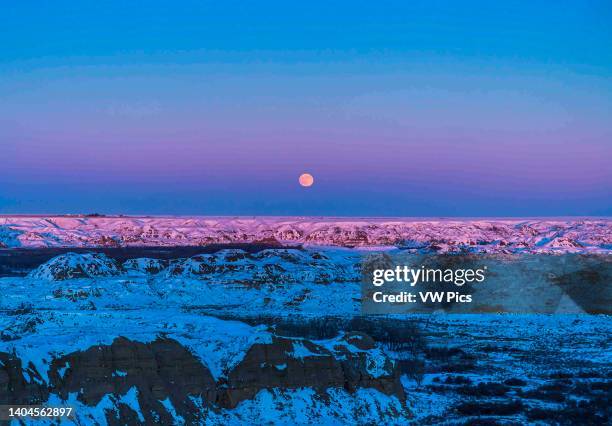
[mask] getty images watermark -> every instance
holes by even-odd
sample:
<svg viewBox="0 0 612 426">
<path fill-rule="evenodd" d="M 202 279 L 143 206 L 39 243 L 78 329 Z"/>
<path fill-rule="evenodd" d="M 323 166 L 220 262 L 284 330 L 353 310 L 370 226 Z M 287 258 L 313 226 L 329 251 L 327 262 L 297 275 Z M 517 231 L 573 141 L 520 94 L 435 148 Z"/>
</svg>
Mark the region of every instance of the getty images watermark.
<svg viewBox="0 0 612 426">
<path fill-rule="evenodd" d="M 414 287 L 420 284 L 433 284 L 437 283 L 450 284 L 459 287 L 473 283 L 482 283 L 485 279 L 487 265 L 479 269 L 454 269 L 428 268 L 424 266 L 413 268 L 406 265 L 398 265 L 391 269 L 376 269 L 372 271 L 372 286 L 379 287 L 391 283 Z M 433 302 L 437 303 L 445 301 L 449 303 L 455 302 L 462 303 L 472 303 L 472 294 L 463 294 L 458 291 L 433 291 L 420 291 L 416 293 L 405 291 L 397 293 L 387 294 L 382 291 L 373 292 L 372 299 L 375 303 L 416 303 L 417 298 L 423 303 Z"/>
<path fill-rule="evenodd" d="M 362 259 L 361 306 L 362 315 L 442 312 L 449 313 L 567 313 L 612 314 L 612 256 L 599 254 L 433 254 L 388 253 L 366 253 Z"/>
</svg>

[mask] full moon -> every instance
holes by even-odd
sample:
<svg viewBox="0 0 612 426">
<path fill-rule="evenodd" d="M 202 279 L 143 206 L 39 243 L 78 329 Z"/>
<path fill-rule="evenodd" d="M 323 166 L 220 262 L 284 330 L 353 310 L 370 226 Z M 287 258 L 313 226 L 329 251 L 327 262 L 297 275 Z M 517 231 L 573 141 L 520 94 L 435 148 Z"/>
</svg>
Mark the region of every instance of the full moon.
<svg viewBox="0 0 612 426">
<path fill-rule="evenodd" d="M 314 181 L 314 179 L 312 175 L 308 173 L 304 173 L 299 176 L 299 184 L 304 187 L 309 187 L 313 185 Z"/>
</svg>

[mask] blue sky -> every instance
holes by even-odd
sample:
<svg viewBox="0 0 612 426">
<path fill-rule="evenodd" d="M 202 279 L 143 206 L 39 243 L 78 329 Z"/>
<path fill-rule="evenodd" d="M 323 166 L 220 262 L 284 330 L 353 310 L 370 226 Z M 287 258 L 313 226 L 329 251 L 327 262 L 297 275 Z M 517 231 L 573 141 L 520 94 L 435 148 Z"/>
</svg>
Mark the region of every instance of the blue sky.
<svg viewBox="0 0 612 426">
<path fill-rule="evenodd" d="M 305 4 L 278 2 L 48 2 L 44 4 L 25 1 L 3 6 L 0 24 L 0 136 L 3 164 L 0 174 L 0 213 L 53 213 L 86 212 L 174 214 L 290 214 L 443 216 L 612 215 L 612 172 L 608 162 L 612 155 L 612 5 L 604 1 L 528 2 L 316 2 Z M 315 175 L 315 185 L 307 190 L 297 186 L 297 176 L 305 170 Z"/>
</svg>

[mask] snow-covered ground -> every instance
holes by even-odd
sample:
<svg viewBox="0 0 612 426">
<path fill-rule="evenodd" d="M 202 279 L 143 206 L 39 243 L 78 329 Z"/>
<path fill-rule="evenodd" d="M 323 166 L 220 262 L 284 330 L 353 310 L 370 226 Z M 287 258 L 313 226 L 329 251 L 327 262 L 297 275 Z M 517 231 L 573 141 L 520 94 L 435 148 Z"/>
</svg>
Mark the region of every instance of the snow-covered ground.
<svg viewBox="0 0 612 426">
<path fill-rule="evenodd" d="M 561 251 L 565 252 L 588 251 L 608 252 L 612 250 L 612 219 L 457 219 L 323 218 L 233 217 L 100 217 L 66 216 L 54 217 L 0 216 L 0 247 L 89 247 L 112 246 L 193 246 L 217 243 L 268 242 L 325 246 L 366 247 L 396 246 L 429 248 L 436 251 L 469 250 L 483 252 L 540 252 Z"/>
<path fill-rule="evenodd" d="M 84 254 L 68 253 L 54 258 L 30 272 L 26 277 L 0 277 L 0 306 L 6 309 L 18 309 L 23 306 L 54 310 L 147 309 L 163 309 L 168 308 L 218 311 L 282 315 L 301 312 L 324 315 L 331 314 L 356 315 L 359 311 L 361 273 L 359 269 L 360 254 L 350 250 L 311 251 L 278 249 L 266 250 L 251 254 L 238 249 L 225 249 L 212 254 L 205 254 L 169 262 L 140 258 L 128 260 L 122 264 L 102 254 Z"/>
<path fill-rule="evenodd" d="M 361 283 L 360 264 L 368 253 L 346 246 L 385 246 L 399 252 L 448 251 L 461 250 L 524 253 L 610 253 L 610 222 L 606 220 L 562 221 L 345 221 L 325 219 L 1 218 L 0 237 L 6 246 L 93 246 L 110 241 L 120 245 L 166 245 L 269 241 L 316 244 L 306 249 L 266 249 L 250 252 L 232 248 L 174 260 L 138 257 L 120 261 L 101 253 L 64 253 L 22 274 L 0 278 L 0 403 L 36 403 L 73 406 L 78 414 L 69 424 L 311 424 L 461 424 L 470 421 L 506 423 L 604 423 L 610 420 L 612 369 L 612 323 L 609 316 L 577 314 L 466 315 L 426 314 L 360 317 Z"/>
</svg>

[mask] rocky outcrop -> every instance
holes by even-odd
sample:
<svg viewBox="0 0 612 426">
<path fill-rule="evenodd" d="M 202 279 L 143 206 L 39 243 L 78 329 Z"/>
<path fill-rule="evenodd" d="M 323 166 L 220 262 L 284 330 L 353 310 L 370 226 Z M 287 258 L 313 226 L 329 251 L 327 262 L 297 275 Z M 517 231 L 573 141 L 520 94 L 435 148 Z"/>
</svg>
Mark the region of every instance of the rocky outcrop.
<svg viewBox="0 0 612 426">
<path fill-rule="evenodd" d="M 31 272 L 28 277 L 35 279 L 42 279 L 56 281 L 78 278 L 87 278 L 106 277 L 119 275 L 121 271 L 120 267 L 117 262 L 109 258 L 102 253 L 88 253 L 84 254 L 68 253 L 56 257 L 45 263 Z"/>
<path fill-rule="evenodd" d="M 266 284 L 286 284 L 312 282 L 319 284 L 327 284 L 334 282 L 359 281 L 359 266 L 340 259 L 332 259 L 323 252 L 293 249 L 267 249 L 252 254 L 240 249 L 225 249 L 214 253 L 197 255 L 186 259 L 166 260 L 147 258 L 130 259 L 121 264 L 102 253 L 89 253 L 85 254 L 69 253 L 55 257 L 32 271 L 28 278 L 61 281 L 72 279 L 110 277 L 121 275 L 132 276 L 158 276 L 162 278 L 192 278 L 206 280 L 219 284 L 227 283 L 256 287 Z"/>
<path fill-rule="evenodd" d="M 22 361 L 11 354 L 0 352 L 0 405 L 37 405 L 48 399 L 49 393 L 48 387 L 44 385 L 40 377 L 33 366 L 22 365 Z"/>
<path fill-rule="evenodd" d="M 356 265 L 330 258 L 322 252 L 313 251 L 278 249 L 270 249 L 251 254 L 239 249 L 222 250 L 213 254 L 204 254 L 173 262 L 162 274 L 167 278 L 174 278 L 178 277 L 206 279 L 218 284 L 226 283 L 231 284 L 240 284 L 250 287 L 256 287 L 266 284 L 286 284 L 312 282 L 319 284 L 327 284 L 333 282 L 359 281 L 359 270 Z"/>
<path fill-rule="evenodd" d="M 253 345 L 237 365 L 223 377 L 216 381 L 205 363 L 175 340 L 161 337 L 149 343 L 139 342 L 120 337 L 115 339 L 112 344 L 96 346 L 53 359 L 48 374 L 48 384 L 44 382 L 32 365 L 24 371 L 20 360 L 0 352 L 0 404 L 40 404 L 53 394 L 65 402 L 74 394 L 81 405 L 91 407 L 104 406 L 102 410 L 109 424 L 172 424 L 177 414 L 188 424 L 195 423 L 210 410 L 233 409 L 242 401 L 253 399 L 263 389 L 292 390 L 310 388 L 323 396 L 329 389 L 342 389 L 351 393 L 364 388 L 374 389 L 404 403 L 405 397 L 399 378 L 399 373 L 393 362 L 377 350 L 374 341 L 365 334 L 351 334 L 335 340 L 319 343 L 307 340 L 274 336 L 271 343 L 258 343 Z M 135 395 L 129 404 L 124 396 L 130 394 Z M 379 369 L 372 369 L 372 363 L 379 364 Z M 113 404 L 109 409 L 108 400 Z"/>
<path fill-rule="evenodd" d="M 131 275 L 154 275 L 159 273 L 168 267 L 169 261 L 165 260 L 146 258 L 137 258 L 133 259 L 130 259 L 124 262 L 122 266 L 125 272 Z"/>
<path fill-rule="evenodd" d="M 142 343 L 118 337 L 111 345 L 96 346 L 82 352 L 73 353 L 54 360 L 49 373 L 50 387 L 63 400 L 67 400 L 70 393 L 78 393 L 78 399 L 85 405 L 96 406 L 108 395 L 123 396 L 133 388 L 137 388 L 140 411 L 147 422 L 153 424 L 157 419 L 164 424 L 172 424 L 172 417 L 161 402 L 169 398 L 177 411 L 191 423 L 196 419 L 190 418 L 198 411 L 188 396 L 201 396 L 204 400 L 213 402 L 217 400 L 216 384 L 209 370 L 190 352 L 174 340 L 161 338 L 150 343 Z M 116 413 L 109 412 L 107 418 L 110 424 L 121 424 L 127 420 L 123 414 L 117 418 Z M 131 407 L 124 407 L 125 412 L 134 411 Z"/>
<path fill-rule="evenodd" d="M 383 372 L 375 378 L 369 370 L 369 363 L 374 361 L 368 359 L 368 350 L 373 350 L 376 346 L 370 337 L 360 334 L 346 335 L 329 349 L 308 340 L 299 340 L 280 337 L 274 337 L 272 344 L 256 344 L 252 346 L 241 363 L 232 370 L 222 385 L 223 392 L 221 396 L 222 406 L 234 408 L 241 400 L 253 398 L 262 388 L 274 388 L 293 389 L 309 387 L 321 392 L 329 388 L 342 388 L 352 393 L 359 388 L 373 388 L 387 395 L 394 395 L 404 402 L 405 398 L 399 379 L 399 373 L 390 359 L 386 358 L 379 360 L 383 365 Z"/>
</svg>

